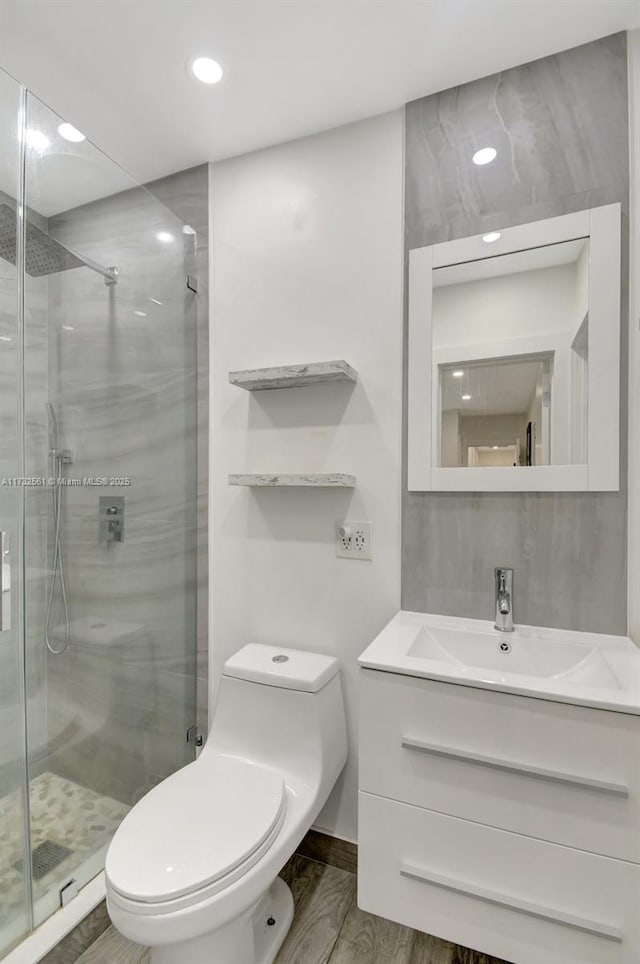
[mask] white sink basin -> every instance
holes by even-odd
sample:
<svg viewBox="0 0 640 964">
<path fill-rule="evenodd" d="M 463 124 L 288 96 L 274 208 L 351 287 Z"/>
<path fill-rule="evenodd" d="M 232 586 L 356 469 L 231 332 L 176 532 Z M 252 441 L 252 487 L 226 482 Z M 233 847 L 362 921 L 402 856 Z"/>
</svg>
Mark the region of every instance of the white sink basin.
<svg viewBox="0 0 640 964">
<path fill-rule="evenodd" d="M 618 685 L 599 655 L 596 647 L 562 640 L 509 634 L 431 627 L 422 627 L 408 651 L 408 656 L 456 663 L 463 666 L 548 678 L 567 673 L 594 657 L 613 685 Z"/>
<path fill-rule="evenodd" d="M 365 667 L 529 695 L 541 698 L 593 706 L 640 714 L 640 651 L 629 638 L 525 626 L 519 626 L 514 633 L 500 633 L 490 622 L 452 617 L 400 611 L 359 658 L 360 665 Z"/>
</svg>

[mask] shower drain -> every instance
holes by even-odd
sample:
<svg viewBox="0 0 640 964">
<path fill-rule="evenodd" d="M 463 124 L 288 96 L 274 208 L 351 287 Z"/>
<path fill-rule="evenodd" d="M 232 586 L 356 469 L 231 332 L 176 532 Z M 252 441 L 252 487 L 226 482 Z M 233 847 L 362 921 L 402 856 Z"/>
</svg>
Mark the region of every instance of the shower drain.
<svg viewBox="0 0 640 964">
<path fill-rule="evenodd" d="M 32 863 L 32 873 L 34 880 L 39 880 L 54 869 L 65 859 L 74 852 L 70 849 L 58 844 L 51 840 L 47 839 L 34 848 L 31 855 Z M 18 872 L 22 873 L 24 865 L 23 860 L 18 860 L 13 866 Z"/>
</svg>

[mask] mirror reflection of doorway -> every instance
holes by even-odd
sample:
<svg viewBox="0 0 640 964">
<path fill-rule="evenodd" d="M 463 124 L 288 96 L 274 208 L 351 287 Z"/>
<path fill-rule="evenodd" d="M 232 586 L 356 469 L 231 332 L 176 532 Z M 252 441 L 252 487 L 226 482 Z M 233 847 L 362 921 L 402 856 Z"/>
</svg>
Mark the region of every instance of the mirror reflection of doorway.
<svg viewBox="0 0 640 964">
<path fill-rule="evenodd" d="M 516 439 L 513 444 L 491 445 L 479 445 L 469 446 L 467 450 L 467 466 L 474 467 L 517 466 L 521 464 L 521 448 L 520 439 Z"/>
<path fill-rule="evenodd" d="M 551 389 L 554 360 L 553 352 L 528 355 L 451 363 L 439 365 L 441 415 L 440 432 L 440 464 L 444 467 L 481 467 L 550 465 L 551 435 Z"/>
</svg>

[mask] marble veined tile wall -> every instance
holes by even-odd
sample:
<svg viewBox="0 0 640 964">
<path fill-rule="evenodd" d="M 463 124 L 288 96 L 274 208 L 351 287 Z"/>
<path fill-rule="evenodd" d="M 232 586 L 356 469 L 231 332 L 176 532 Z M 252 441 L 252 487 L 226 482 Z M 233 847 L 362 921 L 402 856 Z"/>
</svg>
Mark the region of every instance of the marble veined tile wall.
<svg viewBox="0 0 640 964">
<path fill-rule="evenodd" d="M 25 623 L 27 694 L 30 716 L 30 745 L 34 755 L 42 750 L 46 743 L 46 663 L 43 644 L 43 630 L 46 596 L 47 496 L 41 488 L 26 488 L 25 493 L 25 542 L 26 592 Z M 47 457 L 45 404 L 47 388 L 47 278 L 26 275 L 24 288 L 25 304 L 24 358 L 25 378 L 25 471 L 28 476 L 45 475 Z M 7 261 L 0 259 L 0 477 L 17 475 L 18 330 L 17 326 L 16 267 Z M 21 723 L 15 700 L 15 657 L 14 646 L 0 649 L 0 705 L 5 708 L 5 723 L 0 734 L 0 779 L 3 766 L 13 754 L 21 731 Z M 19 496 L 15 493 L 16 512 L 12 547 L 12 562 L 16 563 L 17 508 Z M 15 210 L 15 198 L 0 192 L 0 201 Z M 42 227 L 45 222 L 29 209 L 28 219 Z M 18 631 L 14 619 L 14 632 Z"/>
<path fill-rule="evenodd" d="M 198 283 L 197 302 L 197 602 L 197 639 L 198 723 L 201 733 L 206 734 L 208 727 L 208 610 L 209 588 L 208 556 L 209 428 L 209 285 L 208 164 L 159 179 L 147 185 L 148 189 L 179 217 L 196 231 L 196 267 Z"/>
<path fill-rule="evenodd" d="M 49 659 L 49 729 L 52 751 L 51 770 L 130 804 L 151 785 L 192 757 L 185 740 L 186 726 L 195 722 L 196 649 L 197 347 L 197 302 L 185 282 L 186 272 L 195 274 L 194 235 L 182 232 L 183 223 L 148 192 L 138 188 L 50 218 L 50 233 L 104 266 L 118 265 L 119 284 L 108 287 L 101 276 L 81 267 L 49 278 L 49 390 L 60 420 L 61 447 L 71 449 L 73 461 L 66 471 L 74 478 L 130 477 L 131 486 L 100 490 L 86 485 L 64 489 L 63 549 L 73 635 L 68 653 Z M 103 495 L 125 496 L 124 542 L 107 545 L 99 539 L 98 500 Z M 55 623 L 61 625 L 61 608 L 57 606 Z"/>
<path fill-rule="evenodd" d="M 623 265 L 626 257 L 628 194 L 628 141 L 626 36 L 619 34 L 410 103 L 406 111 L 406 169 L 405 210 L 406 250 L 434 243 L 614 202 L 621 202 L 624 214 Z M 517 622 L 625 634 L 627 626 L 626 593 L 626 345 L 623 334 L 621 491 L 617 493 L 483 493 L 407 493 L 404 481 L 403 524 L 402 603 L 406 609 L 484 618 L 492 618 L 494 565 L 515 566 L 515 617 Z M 498 158 L 486 168 L 477 168 L 470 162 L 474 151 L 490 144 L 498 149 Z M 622 330 L 626 329 L 628 271 L 623 269 Z"/>
</svg>

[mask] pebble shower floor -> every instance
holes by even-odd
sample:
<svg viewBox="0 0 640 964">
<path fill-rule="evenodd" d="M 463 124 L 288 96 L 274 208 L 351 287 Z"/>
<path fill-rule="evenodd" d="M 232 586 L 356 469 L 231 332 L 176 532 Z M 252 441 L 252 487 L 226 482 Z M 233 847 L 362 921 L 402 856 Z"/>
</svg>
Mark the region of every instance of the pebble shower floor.
<svg viewBox="0 0 640 964">
<path fill-rule="evenodd" d="M 50 772 L 46 772 L 30 781 L 31 835 L 34 901 L 72 877 L 74 868 L 108 841 L 130 808 L 124 804 Z M 3 846 L 0 858 L 0 929 L 7 925 L 24 899 L 24 882 L 22 870 L 23 855 L 19 845 L 21 841 L 21 802 L 18 790 L 0 798 L 0 825 L 7 833 L 6 839 L 17 842 L 12 846 Z"/>
</svg>

